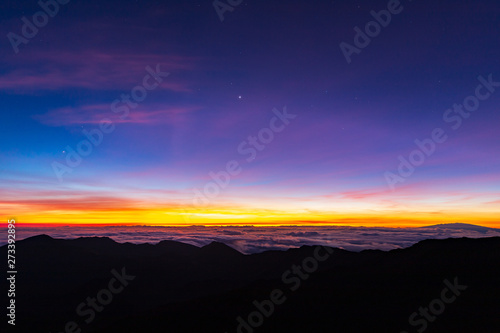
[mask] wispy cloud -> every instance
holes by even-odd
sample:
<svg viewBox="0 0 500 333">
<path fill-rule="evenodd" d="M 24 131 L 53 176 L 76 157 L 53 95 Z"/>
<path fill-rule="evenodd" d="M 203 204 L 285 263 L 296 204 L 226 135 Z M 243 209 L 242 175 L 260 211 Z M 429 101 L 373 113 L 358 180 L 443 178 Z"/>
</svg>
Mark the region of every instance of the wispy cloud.
<svg viewBox="0 0 500 333">
<path fill-rule="evenodd" d="M 143 105 L 138 109 L 130 111 L 126 117 L 122 117 L 112 112 L 109 104 L 97 104 L 95 105 L 87 105 L 79 107 L 67 107 L 52 110 L 45 114 L 32 116 L 34 119 L 48 126 L 66 126 L 90 124 L 99 124 L 103 118 L 109 118 L 115 123 L 146 124 L 157 124 L 170 123 L 174 124 L 178 121 L 182 120 L 183 116 L 202 108 L 194 106 L 165 106 Z"/>
<path fill-rule="evenodd" d="M 130 89 L 141 82 L 146 72 L 146 66 L 154 67 L 160 63 L 162 71 L 171 72 L 176 72 L 188 71 L 194 68 L 194 59 L 173 55 L 165 55 L 109 53 L 89 50 L 84 52 L 42 52 L 38 54 L 36 61 L 29 62 L 29 66 L 24 63 L 13 62 L 5 73 L 0 75 L 0 89 L 19 93 L 28 94 L 37 91 L 48 91 L 73 88 L 80 88 L 94 90 L 109 90 Z M 187 92 L 191 90 L 188 83 L 180 81 L 180 75 L 164 81 L 159 88 L 176 92 Z"/>
</svg>

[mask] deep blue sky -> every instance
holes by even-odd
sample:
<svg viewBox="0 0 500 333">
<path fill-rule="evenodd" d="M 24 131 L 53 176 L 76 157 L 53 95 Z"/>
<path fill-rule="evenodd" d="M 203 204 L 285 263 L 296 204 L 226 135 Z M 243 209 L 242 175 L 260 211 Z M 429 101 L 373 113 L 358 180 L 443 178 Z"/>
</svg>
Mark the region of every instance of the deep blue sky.
<svg viewBox="0 0 500 333">
<path fill-rule="evenodd" d="M 493 92 L 457 130 L 442 119 L 445 111 L 474 93 L 480 76 L 500 82 L 499 3 L 495 1 L 401 1 L 402 11 L 348 64 L 339 46 L 341 42 L 353 44 L 355 26 L 362 28 L 373 19 L 370 12 L 387 9 L 388 1 L 244 1 L 220 21 L 211 1 L 70 1 L 16 53 L 6 35 L 11 32 L 20 35 L 24 16 L 30 20 L 40 8 L 35 0 L 9 1 L 0 3 L 0 132 L 0 207 L 3 215 L 17 214 L 32 222 L 67 221 L 65 214 L 86 214 L 90 219 L 104 211 L 161 211 L 177 223 L 179 210 L 192 210 L 193 188 L 203 189 L 211 180 L 209 172 L 223 170 L 229 160 L 237 160 L 244 171 L 231 179 L 231 184 L 210 200 L 214 211 L 201 218 L 228 216 L 230 221 L 261 219 L 267 221 L 294 219 L 334 221 L 370 215 L 376 223 L 391 224 L 394 218 L 405 225 L 411 216 L 423 222 L 435 216 L 440 220 L 481 220 L 492 224 L 499 210 L 500 176 L 499 91 Z M 169 75 L 123 120 L 109 108 L 113 101 L 142 83 L 148 67 L 158 66 Z M 284 107 L 296 117 L 250 162 L 237 150 L 240 143 L 269 125 L 275 107 L 281 113 Z M 97 129 L 103 118 L 109 118 L 116 127 L 78 166 L 57 176 L 53 165 L 67 166 L 68 146 L 74 148 L 87 137 L 81 131 Z M 430 138 L 434 128 L 442 128 L 449 137 L 408 177 L 398 174 L 399 156 L 406 158 L 417 148 L 413 140 Z M 388 172 L 405 181 L 389 184 Z"/>
</svg>

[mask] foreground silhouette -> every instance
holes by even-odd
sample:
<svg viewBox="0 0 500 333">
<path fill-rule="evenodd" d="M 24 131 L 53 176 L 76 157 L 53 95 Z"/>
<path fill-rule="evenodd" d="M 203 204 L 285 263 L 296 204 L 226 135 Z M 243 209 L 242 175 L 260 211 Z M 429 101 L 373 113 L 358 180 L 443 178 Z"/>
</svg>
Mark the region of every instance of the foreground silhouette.
<svg viewBox="0 0 500 333">
<path fill-rule="evenodd" d="M 156 245 L 146 244 L 117 243 L 110 239 L 97 237 L 62 240 L 40 235 L 17 242 L 18 274 L 16 284 L 16 326 L 7 329 L 17 332 L 218 332 L 403 332 L 500 332 L 500 238 L 427 240 L 405 249 L 386 252 L 373 250 L 358 253 L 321 247 L 303 247 L 286 251 L 271 251 L 250 255 L 244 255 L 226 245 L 214 242 L 202 248 L 171 241 L 163 241 Z M 7 247 L 3 246 L 0 251 L 5 258 Z M 4 279 L 1 290 L 9 289 Z"/>
</svg>

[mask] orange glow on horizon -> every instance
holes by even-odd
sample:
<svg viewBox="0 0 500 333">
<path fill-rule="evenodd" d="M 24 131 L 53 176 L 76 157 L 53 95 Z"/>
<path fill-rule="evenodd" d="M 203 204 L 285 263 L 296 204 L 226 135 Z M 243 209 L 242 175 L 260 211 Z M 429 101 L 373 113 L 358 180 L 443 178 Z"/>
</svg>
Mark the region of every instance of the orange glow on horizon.
<svg viewBox="0 0 500 333">
<path fill-rule="evenodd" d="M 91 225 L 108 226 L 134 226 L 138 225 L 157 226 L 173 226 L 177 227 L 197 225 L 202 226 L 256 226 L 260 227 L 283 226 L 339 226 L 372 227 L 392 227 L 396 228 L 417 227 L 449 223 L 465 223 L 500 229 L 500 223 L 496 215 L 484 213 L 466 214 L 461 212 L 437 214 L 430 212 L 414 212 L 404 213 L 388 212 L 357 214 L 334 214 L 326 212 L 317 212 L 306 214 L 304 212 L 264 211 L 241 209 L 228 209 L 216 208 L 203 210 L 163 209 L 156 208 L 154 209 L 132 210 L 121 210 L 58 212 L 26 213 L 15 215 L 0 214 L 1 219 L 6 221 L 11 218 L 16 218 L 17 225 L 36 226 L 87 226 Z"/>
</svg>

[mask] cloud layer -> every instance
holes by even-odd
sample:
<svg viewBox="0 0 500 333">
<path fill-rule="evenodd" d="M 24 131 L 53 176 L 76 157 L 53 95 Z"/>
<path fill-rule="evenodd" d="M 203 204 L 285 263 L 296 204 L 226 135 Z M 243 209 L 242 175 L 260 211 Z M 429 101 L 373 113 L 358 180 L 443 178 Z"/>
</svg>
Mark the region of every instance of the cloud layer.
<svg viewBox="0 0 500 333">
<path fill-rule="evenodd" d="M 268 250 L 284 250 L 305 245 L 325 245 L 351 251 L 360 251 L 370 249 L 389 250 L 408 247 L 424 239 L 439 239 L 467 237 L 471 238 L 492 237 L 500 237 L 500 229 L 496 229 L 464 224 L 448 224 L 417 228 L 377 228 L 355 227 L 247 227 L 204 227 L 194 226 L 190 227 L 114 226 L 79 227 L 73 226 L 39 228 L 26 226 L 19 228 L 16 235 L 17 239 L 22 239 L 41 234 L 46 234 L 55 238 L 68 239 L 96 236 L 109 237 L 118 242 L 145 243 L 157 243 L 163 240 L 171 240 L 199 246 L 203 246 L 215 241 L 224 243 L 246 254 L 256 253 Z M 1 241 L 0 245 L 4 245 L 6 241 Z"/>
</svg>

